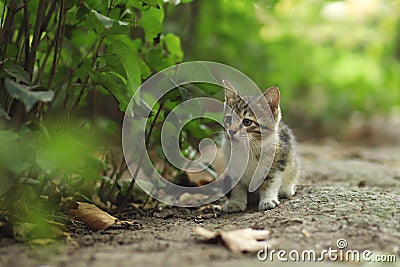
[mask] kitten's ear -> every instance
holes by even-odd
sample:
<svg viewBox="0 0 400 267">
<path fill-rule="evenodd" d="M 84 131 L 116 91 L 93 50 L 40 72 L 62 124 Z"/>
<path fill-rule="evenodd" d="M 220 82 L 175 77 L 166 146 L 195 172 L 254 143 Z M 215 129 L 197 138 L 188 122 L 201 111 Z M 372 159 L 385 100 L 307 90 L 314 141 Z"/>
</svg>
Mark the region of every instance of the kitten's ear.
<svg viewBox="0 0 400 267">
<path fill-rule="evenodd" d="M 269 88 L 263 93 L 263 95 L 267 101 L 267 102 L 269 105 L 271 110 L 274 115 L 275 116 L 279 106 L 280 100 L 280 92 L 277 86 L 273 86 Z"/>
<path fill-rule="evenodd" d="M 225 101 L 236 98 L 238 95 L 237 91 L 234 88 L 228 81 L 224 80 L 222 80 L 223 84 L 225 88 Z"/>
</svg>

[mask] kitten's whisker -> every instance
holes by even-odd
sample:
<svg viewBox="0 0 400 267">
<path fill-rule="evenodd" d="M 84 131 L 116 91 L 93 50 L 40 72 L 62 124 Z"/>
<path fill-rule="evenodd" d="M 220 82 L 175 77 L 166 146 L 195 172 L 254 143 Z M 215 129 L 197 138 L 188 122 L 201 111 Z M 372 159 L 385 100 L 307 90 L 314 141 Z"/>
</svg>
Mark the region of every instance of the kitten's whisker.
<svg viewBox="0 0 400 267">
<path fill-rule="evenodd" d="M 264 98 L 251 96 L 240 96 L 229 82 L 223 81 L 225 89 L 225 95 L 224 122 L 228 127 L 231 133 L 239 132 L 233 136 L 229 135 L 224 131 L 222 135 L 226 138 L 222 148 L 225 153 L 227 163 L 233 153 L 239 154 L 241 161 L 244 153 L 248 155 L 246 169 L 241 178 L 237 176 L 240 163 L 228 165 L 226 172 L 229 177 L 240 178 L 239 183 L 242 185 L 235 187 L 235 194 L 231 195 L 229 200 L 225 205 L 223 210 L 229 212 L 245 211 L 247 204 L 247 188 L 254 188 L 253 177 L 256 171 L 265 172 L 265 176 L 263 178 L 264 173 L 259 173 L 257 179 L 264 179 L 259 187 L 259 211 L 275 208 L 279 204 L 278 193 L 285 197 L 291 197 L 295 192 L 295 186 L 299 171 L 298 157 L 295 148 L 296 143 L 292 132 L 281 120 L 281 113 L 279 105 L 280 101 L 280 90 L 275 86 L 271 87 L 263 93 Z M 256 111 L 263 115 L 263 118 L 269 118 L 272 112 L 275 127 L 268 128 L 268 123 L 262 120 L 258 121 L 256 115 Z M 269 105 L 269 109 L 265 109 L 265 105 Z M 259 102 L 261 98 L 264 102 Z M 236 117 L 231 115 L 236 113 Z M 261 169 L 257 168 L 261 165 Z"/>
</svg>

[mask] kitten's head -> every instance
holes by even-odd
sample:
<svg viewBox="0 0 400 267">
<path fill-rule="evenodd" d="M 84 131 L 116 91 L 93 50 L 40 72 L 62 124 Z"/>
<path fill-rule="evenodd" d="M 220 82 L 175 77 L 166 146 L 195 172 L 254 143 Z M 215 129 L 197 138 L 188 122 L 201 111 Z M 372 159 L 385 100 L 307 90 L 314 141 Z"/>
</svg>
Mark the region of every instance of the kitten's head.
<svg viewBox="0 0 400 267">
<path fill-rule="evenodd" d="M 274 136 L 280 121 L 281 117 L 279 104 L 280 100 L 280 93 L 278 87 L 274 86 L 269 88 L 260 96 L 240 96 L 233 86 L 228 82 L 224 80 L 225 94 L 224 116 L 223 121 L 226 130 L 232 140 L 244 143 L 248 141 L 251 144 L 258 144 L 267 137 Z"/>
</svg>

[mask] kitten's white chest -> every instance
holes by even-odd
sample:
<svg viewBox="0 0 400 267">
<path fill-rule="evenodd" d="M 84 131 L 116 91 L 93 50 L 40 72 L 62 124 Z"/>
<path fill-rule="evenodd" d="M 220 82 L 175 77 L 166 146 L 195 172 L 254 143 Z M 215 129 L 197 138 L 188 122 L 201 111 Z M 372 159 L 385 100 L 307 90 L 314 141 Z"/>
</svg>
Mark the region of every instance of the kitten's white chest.
<svg viewBox="0 0 400 267">
<path fill-rule="evenodd" d="M 232 144 L 232 153 L 227 156 L 227 173 L 235 182 L 237 178 L 241 180 L 239 182 L 247 187 L 249 185 L 252 178 L 255 170 L 257 166 L 258 162 L 257 160 L 250 156 L 250 152 L 249 148 L 240 143 L 238 144 Z M 230 160 L 228 158 L 230 155 Z"/>
</svg>

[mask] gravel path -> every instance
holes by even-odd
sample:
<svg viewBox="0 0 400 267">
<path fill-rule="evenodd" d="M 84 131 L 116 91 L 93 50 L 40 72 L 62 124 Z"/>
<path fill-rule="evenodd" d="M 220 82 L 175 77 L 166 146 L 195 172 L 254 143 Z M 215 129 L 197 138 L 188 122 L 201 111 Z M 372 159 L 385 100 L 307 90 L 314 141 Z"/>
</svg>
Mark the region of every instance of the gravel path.
<svg viewBox="0 0 400 267">
<path fill-rule="evenodd" d="M 134 229 L 111 229 L 97 234 L 84 229 L 75 230 L 72 241 L 67 244 L 43 248 L 31 248 L 6 239 L 0 240 L 0 266 L 106 266 L 195 266 L 267 266 L 282 266 L 281 262 L 276 258 L 271 262 L 259 261 L 255 253 L 237 255 L 230 252 L 221 244 L 208 243 L 198 239 L 192 231 L 197 224 L 212 230 L 230 230 L 248 227 L 271 230 L 270 238 L 275 242 L 271 249 L 290 251 L 314 250 L 318 253 L 325 249 L 337 249 L 337 241 L 342 238 L 348 243 L 345 250 L 372 251 L 372 257 L 379 255 L 395 256 L 399 265 L 400 260 L 400 147 L 352 147 L 329 143 L 324 145 L 302 144 L 300 149 L 303 165 L 301 180 L 296 196 L 289 200 L 283 200 L 278 208 L 265 212 L 261 212 L 251 209 L 244 213 L 204 216 L 208 210 L 167 208 L 157 213 L 141 214 L 133 214 L 141 226 Z M 325 254 L 325 266 L 344 265 L 329 260 Z M 318 263 L 305 262 L 300 265 L 318 267 Z M 377 262 L 366 265 L 381 266 Z M 393 266 L 387 263 L 383 266 Z"/>
</svg>

